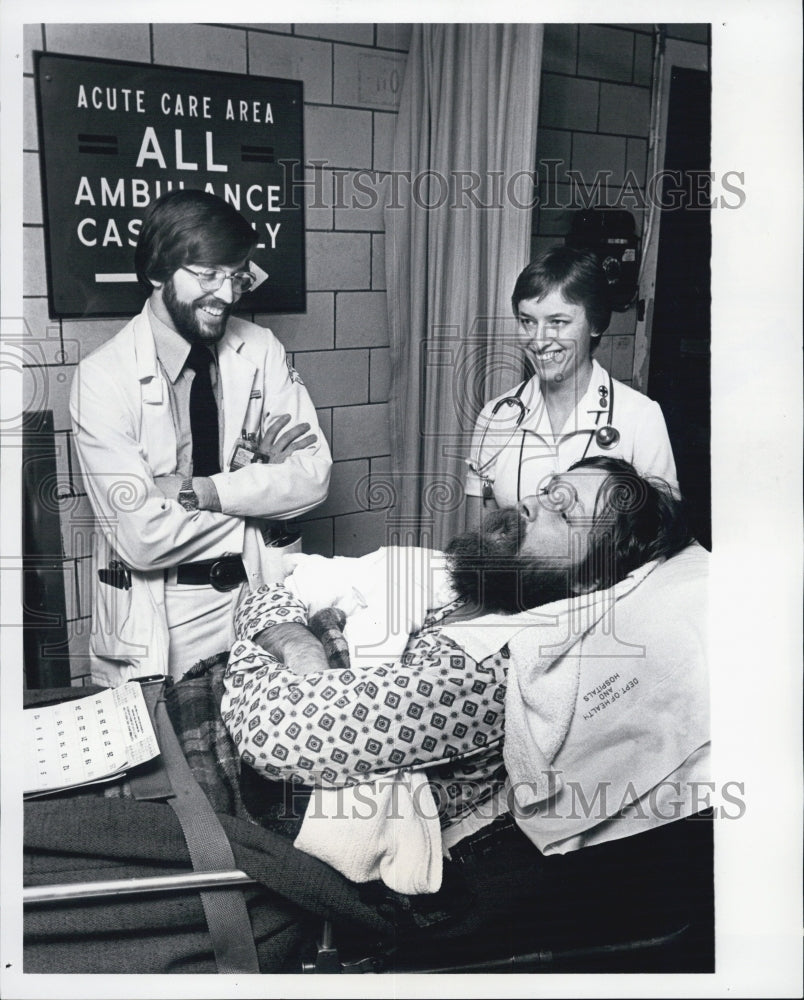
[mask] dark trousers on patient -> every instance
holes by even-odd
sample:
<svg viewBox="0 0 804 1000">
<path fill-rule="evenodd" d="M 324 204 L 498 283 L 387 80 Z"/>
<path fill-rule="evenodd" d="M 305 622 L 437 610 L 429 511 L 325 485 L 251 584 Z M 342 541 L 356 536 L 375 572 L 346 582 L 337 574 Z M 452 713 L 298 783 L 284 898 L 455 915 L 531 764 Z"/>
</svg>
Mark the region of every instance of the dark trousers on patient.
<svg viewBox="0 0 804 1000">
<path fill-rule="evenodd" d="M 437 969 L 450 964 L 459 972 L 472 963 L 510 959 L 525 961 L 524 968 L 543 968 L 547 971 L 587 971 L 704 972 L 713 970 L 713 880 L 711 816 L 700 814 L 645 833 L 563 855 L 543 856 L 507 815 L 456 846 L 445 863 L 443 888 L 432 897 L 416 897 L 414 903 L 422 928 L 406 940 L 399 940 L 394 962 L 399 970 Z"/>
</svg>

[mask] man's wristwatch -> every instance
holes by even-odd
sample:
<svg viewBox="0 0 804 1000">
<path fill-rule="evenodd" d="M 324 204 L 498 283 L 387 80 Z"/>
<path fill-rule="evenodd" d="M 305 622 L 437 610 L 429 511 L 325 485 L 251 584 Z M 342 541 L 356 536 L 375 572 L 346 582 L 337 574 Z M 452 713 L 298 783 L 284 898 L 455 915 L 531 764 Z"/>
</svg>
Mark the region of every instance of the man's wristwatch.
<svg viewBox="0 0 804 1000">
<path fill-rule="evenodd" d="M 187 478 L 182 483 L 177 498 L 180 505 L 187 511 L 197 511 L 199 508 L 199 501 L 192 485 L 192 478 Z"/>
</svg>

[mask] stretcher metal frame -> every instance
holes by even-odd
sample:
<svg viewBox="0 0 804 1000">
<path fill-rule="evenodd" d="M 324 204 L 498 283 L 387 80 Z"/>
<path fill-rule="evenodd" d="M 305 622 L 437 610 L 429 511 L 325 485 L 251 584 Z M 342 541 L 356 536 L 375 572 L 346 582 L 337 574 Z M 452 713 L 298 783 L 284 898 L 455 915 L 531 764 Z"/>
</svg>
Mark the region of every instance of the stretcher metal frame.
<svg viewBox="0 0 804 1000">
<path fill-rule="evenodd" d="M 162 876 L 42 885 L 23 887 L 23 906 L 66 904 L 90 899 L 113 898 L 136 894 L 194 891 L 259 884 L 241 870 L 214 872 L 193 872 Z M 579 960 L 645 951 L 669 946 L 682 938 L 689 928 L 687 923 L 667 934 L 621 943 L 560 950 L 542 950 L 461 964 L 448 963 L 402 970 L 419 974 L 445 974 L 495 972 L 523 972 L 546 967 L 558 961 Z M 376 955 L 342 962 L 335 941 L 332 921 L 325 920 L 316 947 L 315 960 L 301 963 L 301 972 L 305 974 L 381 974 L 392 970 L 383 967 L 389 956 Z"/>
<path fill-rule="evenodd" d="M 31 906 L 58 903 L 67 903 L 99 898 L 119 897 L 133 894 L 169 891 L 194 891 L 239 885 L 256 884 L 255 880 L 240 870 L 213 872 L 193 872 L 169 875 L 122 879 L 116 879 L 23 887 L 23 905 Z"/>
</svg>

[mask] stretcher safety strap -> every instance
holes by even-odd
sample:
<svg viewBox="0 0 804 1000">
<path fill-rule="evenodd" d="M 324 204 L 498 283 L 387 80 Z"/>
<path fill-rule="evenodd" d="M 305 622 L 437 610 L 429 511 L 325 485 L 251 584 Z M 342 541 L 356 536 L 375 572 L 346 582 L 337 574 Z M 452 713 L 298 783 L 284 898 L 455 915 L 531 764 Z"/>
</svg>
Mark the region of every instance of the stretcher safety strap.
<svg viewBox="0 0 804 1000">
<path fill-rule="evenodd" d="M 168 800 L 182 827 L 193 867 L 196 872 L 229 871 L 237 868 L 228 838 L 205 794 L 193 775 L 171 723 L 164 698 L 159 696 L 154 706 L 154 720 L 162 758 L 170 780 L 173 794 Z M 199 892 L 212 941 L 217 966 L 220 973 L 260 973 L 258 959 L 248 912 L 242 890 L 231 888 Z"/>
</svg>

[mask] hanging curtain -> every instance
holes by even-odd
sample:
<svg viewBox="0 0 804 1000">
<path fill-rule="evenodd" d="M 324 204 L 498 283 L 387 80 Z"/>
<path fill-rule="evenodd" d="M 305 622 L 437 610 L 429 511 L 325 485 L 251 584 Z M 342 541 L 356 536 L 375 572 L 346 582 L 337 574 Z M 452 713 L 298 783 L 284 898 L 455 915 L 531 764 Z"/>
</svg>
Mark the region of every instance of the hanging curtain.
<svg viewBox="0 0 804 1000">
<path fill-rule="evenodd" d="M 472 427 L 483 402 L 521 380 L 522 358 L 514 342 L 510 298 L 516 276 L 528 260 L 535 189 L 536 138 L 543 30 L 541 25 L 428 24 L 414 26 L 397 124 L 394 151 L 394 191 L 385 208 L 386 270 L 391 352 L 391 441 L 395 505 L 391 519 L 397 530 L 391 541 L 441 548 L 464 527 L 463 485 Z"/>
</svg>

